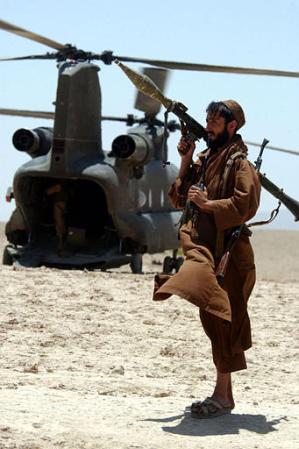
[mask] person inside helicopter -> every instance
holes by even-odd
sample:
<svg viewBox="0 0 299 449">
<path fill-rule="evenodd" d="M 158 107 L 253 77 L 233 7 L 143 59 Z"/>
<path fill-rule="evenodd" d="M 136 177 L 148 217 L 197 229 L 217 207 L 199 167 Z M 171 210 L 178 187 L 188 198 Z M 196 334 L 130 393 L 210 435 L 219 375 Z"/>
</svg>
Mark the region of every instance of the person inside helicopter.
<svg viewBox="0 0 299 449">
<path fill-rule="evenodd" d="M 46 190 L 46 195 L 50 200 L 52 204 L 53 210 L 53 220 L 55 225 L 56 233 L 58 237 L 58 246 L 57 251 L 58 255 L 63 256 L 67 255 L 67 242 L 68 230 L 66 214 L 67 214 L 67 209 L 68 195 L 67 190 L 65 184 L 62 180 L 55 180 Z"/>
</svg>

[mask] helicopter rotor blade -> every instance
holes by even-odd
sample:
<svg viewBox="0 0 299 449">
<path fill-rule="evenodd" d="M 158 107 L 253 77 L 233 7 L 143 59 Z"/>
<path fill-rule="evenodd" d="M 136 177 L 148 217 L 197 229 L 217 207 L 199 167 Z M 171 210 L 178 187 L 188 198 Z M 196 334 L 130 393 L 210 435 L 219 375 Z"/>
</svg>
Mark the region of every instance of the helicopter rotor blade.
<svg viewBox="0 0 299 449">
<path fill-rule="evenodd" d="M 0 108 L 0 115 L 15 116 L 35 118 L 49 119 L 53 120 L 55 117 L 55 112 L 45 111 L 22 110 L 18 109 Z M 101 116 L 100 120 L 105 121 L 115 121 L 126 122 L 130 119 L 137 121 L 137 119 L 132 116 L 127 117 L 105 116 Z"/>
<path fill-rule="evenodd" d="M 17 116 L 27 117 L 36 118 L 50 119 L 54 119 L 56 113 L 52 112 L 38 111 L 24 110 L 14 109 L 0 108 L 0 115 Z"/>
<path fill-rule="evenodd" d="M 272 150 L 286 153 L 294 155 L 299 156 L 299 151 L 291 150 L 274 146 L 267 145 L 267 149 L 271 149 Z M 244 142 L 244 143 L 250 146 L 259 147 L 259 149 L 261 145 L 258 143 L 247 141 Z"/>
<path fill-rule="evenodd" d="M 265 69 L 248 68 L 240 67 L 225 66 L 202 64 L 171 61 L 158 60 L 148 59 L 134 58 L 122 56 L 113 56 L 114 59 L 118 59 L 119 61 L 128 62 L 147 64 L 167 69 L 184 70 L 194 71 L 231 73 L 232 74 L 241 74 L 258 75 L 271 76 L 290 77 L 299 78 L 299 72 Z"/>
<path fill-rule="evenodd" d="M 55 119 L 55 112 L 45 111 L 22 110 L 18 109 L 0 108 L 0 115 L 15 116 L 24 117 L 37 118 L 53 120 Z M 141 122 L 145 119 L 139 119 L 132 115 L 128 114 L 128 117 L 106 116 L 104 115 L 100 117 L 100 121 L 112 121 L 129 123 L 131 122 L 132 124 Z"/>
<path fill-rule="evenodd" d="M 47 38 L 43 36 L 32 32 L 12 24 L 2 20 L 0 20 L 0 29 L 2 29 L 6 31 L 34 41 L 55 49 L 60 50 L 64 48 L 64 45 L 61 44 L 53 40 Z"/>
<path fill-rule="evenodd" d="M 250 68 L 202 64 L 160 60 L 122 56 L 114 56 L 111 51 L 106 51 L 100 54 L 90 53 L 86 53 L 81 51 L 81 53 L 87 60 L 96 59 L 101 60 L 106 64 L 111 64 L 113 60 L 117 59 L 123 62 L 129 62 L 146 64 L 167 69 L 212 72 L 217 72 L 237 74 L 244 74 L 269 76 L 292 77 L 299 78 L 299 72 L 265 69 Z M 66 49 L 67 46 L 58 42 L 5 21 L 0 19 L 0 29 L 42 44 L 55 49 L 61 52 Z M 6 58 L 0 59 L 0 61 L 8 61 L 28 59 L 55 59 L 50 55 L 31 55 L 33 56 L 28 56 L 12 58 Z"/>
<path fill-rule="evenodd" d="M 45 53 L 47 54 L 37 55 L 32 55 L 16 57 L 6 58 L 0 58 L 0 62 L 7 61 L 12 61 L 31 60 L 40 60 L 57 59 L 57 53 Z"/>
<path fill-rule="evenodd" d="M 55 113 L 47 111 L 40 111 L 24 110 L 4 108 L 0 108 L 0 115 L 15 116 L 27 117 L 36 118 L 49 119 L 53 120 L 55 117 Z M 129 114 L 127 117 L 107 116 L 104 115 L 99 118 L 103 121 L 114 121 L 130 123 L 130 126 L 135 123 L 140 123 L 144 122 L 144 119 L 139 119 L 134 116 Z M 267 145 L 267 149 L 286 153 L 294 155 L 299 156 L 299 151 L 287 149 L 279 147 Z M 259 143 L 248 141 L 244 142 L 249 146 L 260 147 Z M 179 123 L 172 123 L 173 130 L 180 129 Z"/>
</svg>

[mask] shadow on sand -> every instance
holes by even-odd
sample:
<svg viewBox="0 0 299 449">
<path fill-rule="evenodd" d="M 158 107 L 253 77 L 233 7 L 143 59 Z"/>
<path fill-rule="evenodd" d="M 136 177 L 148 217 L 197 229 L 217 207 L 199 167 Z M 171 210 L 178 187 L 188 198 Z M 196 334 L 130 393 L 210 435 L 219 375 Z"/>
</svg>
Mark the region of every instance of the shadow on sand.
<svg viewBox="0 0 299 449">
<path fill-rule="evenodd" d="M 266 434 L 277 430 L 274 426 L 278 425 L 281 421 L 288 421 L 287 417 L 283 416 L 279 418 L 268 421 L 265 415 L 243 414 L 231 414 L 209 419 L 200 419 L 192 418 L 189 410 L 186 410 L 184 414 L 160 419 L 146 419 L 145 421 L 168 423 L 175 421 L 182 418 L 180 422 L 175 426 L 162 426 L 162 430 L 169 433 L 181 435 L 198 436 L 229 435 L 238 434 L 241 429 L 243 429 L 260 434 Z"/>
</svg>

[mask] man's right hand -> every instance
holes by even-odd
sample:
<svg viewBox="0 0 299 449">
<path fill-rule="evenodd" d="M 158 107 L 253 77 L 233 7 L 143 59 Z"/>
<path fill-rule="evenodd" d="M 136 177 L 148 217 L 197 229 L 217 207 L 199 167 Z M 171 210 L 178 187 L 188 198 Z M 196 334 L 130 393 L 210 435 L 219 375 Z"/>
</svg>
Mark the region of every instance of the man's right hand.
<svg viewBox="0 0 299 449">
<path fill-rule="evenodd" d="M 191 139 L 187 139 L 189 138 L 184 135 L 182 135 L 179 142 L 177 146 L 177 149 L 179 153 L 182 157 L 187 156 L 192 157 L 195 147 L 196 147 L 195 142 Z"/>
</svg>

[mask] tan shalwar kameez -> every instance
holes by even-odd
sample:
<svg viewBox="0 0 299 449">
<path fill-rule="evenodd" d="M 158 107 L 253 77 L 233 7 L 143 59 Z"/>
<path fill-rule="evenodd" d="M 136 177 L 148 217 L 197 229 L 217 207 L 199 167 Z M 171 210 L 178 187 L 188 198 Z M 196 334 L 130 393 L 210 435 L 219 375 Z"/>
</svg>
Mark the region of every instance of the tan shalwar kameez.
<svg viewBox="0 0 299 449">
<path fill-rule="evenodd" d="M 239 226 L 254 216 L 258 208 L 260 192 L 260 184 L 254 166 L 245 158 L 236 158 L 229 172 L 224 195 L 222 187 L 225 165 L 232 155 L 241 151 L 246 157 L 247 149 L 240 136 L 236 134 L 228 144 L 214 152 L 208 150 L 200 154 L 197 162 L 191 165 L 184 179 L 177 179 L 170 189 L 169 197 L 175 207 L 181 208 L 185 207 L 187 193 L 191 185 L 199 181 L 202 166 L 205 154 L 209 151 L 205 180 L 209 200 L 213 200 L 213 213 L 198 213 L 195 225 L 191 219 L 182 225 L 179 234 L 185 260 L 178 273 L 172 276 L 157 275 L 155 281 L 154 300 L 163 300 L 174 294 L 187 300 L 200 308 L 200 316 L 203 327 L 212 344 L 213 360 L 218 371 L 225 373 L 245 369 L 246 365 L 244 351 L 251 346 L 251 336 L 250 323 L 247 311 L 247 302 L 255 282 L 255 272 L 254 257 L 248 235 L 243 232 L 233 249 L 224 280 L 219 281 L 215 274 L 215 268 L 219 260 L 216 252 L 222 247 L 215 242 L 224 238 L 224 247 L 232 228 Z"/>
</svg>

